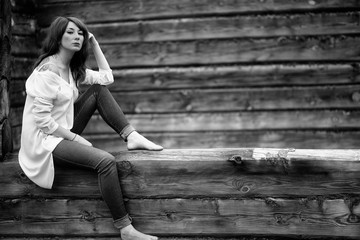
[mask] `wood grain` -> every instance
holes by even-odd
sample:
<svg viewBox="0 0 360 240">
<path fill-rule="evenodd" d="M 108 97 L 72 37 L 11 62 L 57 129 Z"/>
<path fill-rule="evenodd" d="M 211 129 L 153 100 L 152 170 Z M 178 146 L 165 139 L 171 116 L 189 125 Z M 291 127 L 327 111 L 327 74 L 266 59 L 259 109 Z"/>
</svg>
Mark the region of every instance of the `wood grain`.
<svg viewBox="0 0 360 240">
<path fill-rule="evenodd" d="M 207 200 L 193 199 L 153 199 L 131 200 L 127 202 L 127 206 L 137 228 L 149 233 L 164 235 L 171 232 L 178 236 L 205 235 L 210 234 L 214 236 L 237 236 L 241 234 L 272 235 L 308 234 L 310 229 L 313 237 L 318 236 L 345 236 L 357 237 L 360 233 L 358 228 L 359 222 L 350 220 L 360 214 L 360 206 L 356 204 L 349 208 L 349 204 L 343 199 L 332 199 L 318 200 L 304 199 L 294 200 L 274 198 L 266 199 L 250 199 L 246 200 L 212 199 Z M 111 226 L 111 217 L 105 203 L 99 200 L 78 200 L 60 199 L 48 200 L 31 200 L 1 201 L 5 211 L 0 224 L 0 231 L 6 236 L 11 236 L 15 232 L 27 235 L 31 234 L 52 235 L 83 236 L 93 235 L 100 236 L 119 234 L 117 230 Z"/>
<path fill-rule="evenodd" d="M 324 39 L 310 38 L 303 39 L 283 38 L 257 39 L 235 39 L 196 41 L 174 42 L 134 43 L 126 43 L 110 45 L 103 45 L 102 48 L 112 68 L 126 67 L 155 66 L 183 66 L 217 64 L 232 64 L 282 62 L 290 62 L 349 61 L 355 61 L 359 60 L 359 56 L 360 48 L 357 43 L 359 39 L 352 37 L 325 37 Z M 89 66 L 93 67 L 96 66 L 93 56 L 89 61 Z"/>
<path fill-rule="evenodd" d="M 218 88 L 232 87 L 236 88 L 249 87 L 294 86 L 304 86 L 346 84 L 354 84 L 360 82 L 359 69 L 357 64 L 308 64 L 284 65 L 280 64 L 258 65 L 254 64 L 249 66 L 215 66 L 193 67 L 180 67 L 152 68 L 148 69 L 144 68 L 127 69 L 113 70 L 115 82 L 108 87 L 112 92 L 117 91 L 128 91 L 177 89 Z"/>
<path fill-rule="evenodd" d="M 195 89 L 173 90 L 153 91 L 121 92 L 113 93 L 114 97 L 125 113 L 155 113 L 188 112 L 210 112 L 233 111 L 256 110 L 272 110 L 337 109 L 358 109 L 360 100 L 360 85 L 346 85 L 348 86 L 306 87 L 296 87 L 288 88 L 284 87 L 274 88 L 247 88 L 215 89 L 209 90 Z"/>
<path fill-rule="evenodd" d="M 225 148 L 254 147 L 277 148 L 311 148 L 315 146 L 320 149 L 355 149 L 359 148 L 360 131 L 314 131 L 310 130 L 298 131 L 263 131 L 255 130 L 253 131 L 224 131 L 212 132 L 208 131 L 202 132 L 177 132 L 143 133 L 144 136 L 168 149 L 172 149 L 177 148 L 181 149 L 194 148 Z M 109 134 L 82 135 L 96 147 L 110 152 L 127 151 L 126 143 L 120 138 L 117 133 Z"/>
<path fill-rule="evenodd" d="M 351 12 L 349 13 L 318 13 L 310 15 L 308 14 L 292 14 L 290 18 L 289 15 L 243 16 L 210 17 L 200 18 L 189 18 L 158 20 L 107 23 L 101 24 L 97 23 L 88 25 L 89 29 L 96 37 L 100 43 L 105 43 L 144 42 L 173 41 L 190 40 L 213 39 L 242 38 L 262 38 L 286 36 L 304 36 L 335 35 L 351 35 L 360 33 L 358 26 L 357 13 Z"/>
<path fill-rule="evenodd" d="M 264 14 L 278 12 L 285 12 L 289 13 L 298 12 L 321 11 L 357 10 L 359 9 L 357 0 L 342 1 L 340 0 L 310 2 L 306 0 L 297 1 L 295 0 L 289 1 L 287 0 L 256 2 L 249 0 L 242 0 L 238 1 L 226 0 L 220 2 L 216 2 L 209 0 L 202 1 L 172 0 L 161 1 L 151 0 L 141 2 L 128 0 L 119 2 L 115 1 L 74 1 L 44 0 L 39 3 L 39 13 L 37 17 L 40 26 L 44 26 L 49 25 L 54 16 L 78 16 L 87 23 L 98 22 L 112 22 L 130 20 L 169 18 L 177 18 L 182 17 L 228 15 L 239 15 L 253 13 L 259 13 Z"/>
<path fill-rule="evenodd" d="M 251 130 L 326 130 L 336 129 L 338 130 L 355 130 L 359 128 L 359 122 L 360 112 L 356 111 L 349 111 L 335 110 L 333 111 L 324 110 L 320 111 L 256 111 L 234 112 L 200 113 L 152 114 L 128 114 L 126 115 L 130 123 L 141 132 L 156 132 L 211 131 L 228 131 Z M 113 133 L 114 131 L 108 126 L 104 122 L 98 114 L 92 118 L 85 130 L 84 133 L 102 133 Z"/>
<path fill-rule="evenodd" d="M 359 150 L 280 149 L 227 149 L 185 149 L 179 150 L 173 149 L 160 152 L 137 151 L 116 153 L 118 168 L 124 195 L 129 198 L 201 198 L 206 197 L 235 198 L 239 199 L 253 197 L 304 197 L 317 196 L 358 195 L 360 191 L 360 182 L 359 173 L 360 169 Z M 28 196 L 54 198 L 65 197 L 80 198 L 100 198 L 96 173 L 88 170 L 76 169 L 69 170 L 58 165 L 53 190 L 41 189 L 33 184 L 22 172 L 17 162 L 17 155 L 13 155 L 3 163 L 0 172 L 0 183 L 3 190 L 0 196 L 4 198 L 15 198 Z M 75 174 L 77 181 L 73 182 Z"/>
</svg>

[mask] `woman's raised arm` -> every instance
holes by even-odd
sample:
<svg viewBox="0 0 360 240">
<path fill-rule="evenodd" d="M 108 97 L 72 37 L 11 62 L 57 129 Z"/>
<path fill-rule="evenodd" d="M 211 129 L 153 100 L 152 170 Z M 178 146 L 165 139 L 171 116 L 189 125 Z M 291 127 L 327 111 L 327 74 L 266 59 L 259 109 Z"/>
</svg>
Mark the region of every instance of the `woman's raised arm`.
<svg viewBox="0 0 360 240">
<path fill-rule="evenodd" d="M 99 44 L 92 33 L 89 32 L 89 40 L 90 44 L 92 47 L 93 51 L 97 64 L 99 68 L 99 69 L 108 70 L 110 69 L 110 67 L 99 45 Z"/>
</svg>

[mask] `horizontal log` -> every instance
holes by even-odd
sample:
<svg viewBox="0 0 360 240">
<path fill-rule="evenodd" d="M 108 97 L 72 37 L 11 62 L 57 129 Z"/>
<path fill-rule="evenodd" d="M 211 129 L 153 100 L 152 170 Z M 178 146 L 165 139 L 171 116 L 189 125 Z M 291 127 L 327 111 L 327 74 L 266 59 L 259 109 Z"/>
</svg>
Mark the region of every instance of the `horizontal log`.
<svg viewBox="0 0 360 240">
<path fill-rule="evenodd" d="M 193 40 L 204 39 L 249 38 L 291 36 L 307 36 L 359 34 L 358 21 L 358 12 L 350 13 L 332 13 L 328 14 L 320 13 L 311 15 L 307 14 L 277 15 L 255 16 L 239 16 L 219 17 L 197 18 L 188 18 L 164 20 L 123 22 L 88 25 L 89 29 L 96 37 L 100 43 L 140 42 Z"/>
<path fill-rule="evenodd" d="M 201 67 L 175 67 L 159 68 L 141 69 L 113 70 L 115 82 L 107 87 L 112 91 L 128 91 L 139 90 L 162 89 L 206 88 L 245 87 L 285 86 L 294 86 L 347 84 L 360 83 L 360 74 L 356 64 L 327 64 L 307 65 L 303 64 L 289 65 L 280 65 L 262 65 L 240 66 L 223 66 Z"/>
<path fill-rule="evenodd" d="M 246 234 L 277 236 L 305 235 L 315 237 L 333 237 L 337 236 L 350 237 L 356 237 L 360 236 L 358 217 L 360 213 L 360 205 L 355 203 L 351 207 L 345 199 L 298 199 L 294 200 L 273 198 L 266 199 L 246 199 L 242 200 L 218 199 L 152 199 L 130 200 L 126 205 L 134 221 L 135 227 L 148 233 L 159 235 L 193 236 L 201 234 L 201 236 L 240 236 Z M 59 199 L 57 200 L 7 200 L 0 202 L 3 207 L 0 228 L 3 236 L 20 235 L 27 236 L 36 235 L 91 236 L 95 237 L 119 234 L 112 224 L 111 216 L 104 202 L 99 200 L 79 200 Z M 66 228 L 57 226 L 67 226 Z"/>
<path fill-rule="evenodd" d="M 284 62 L 343 61 L 355 61 L 359 60 L 360 47 L 358 47 L 358 39 L 354 37 L 327 37 L 323 39 L 312 38 L 298 39 L 277 38 L 263 39 L 235 39 L 196 41 L 174 42 L 138 43 L 127 43 L 107 45 L 102 45 L 102 48 L 112 68 L 127 67 L 152 66 L 196 65 L 213 64 L 261 63 L 274 62 Z M 97 66 L 93 57 L 91 57 L 88 63 L 92 67 Z"/>
<path fill-rule="evenodd" d="M 340 131 L 338 130 L 328 131 L 256 131 L 243 131 L 193 132 L 179 132 L 141 133 L 146 137 L 168 149 L 181 148 L 179 149 L 196 148 L 224 148 L 228 147 L 232 148 L 245 147 L 286 148 L 311 148 L 315 146 L 320 149 L 356 149 L 360 146 L 358 140 L 360 137 L 359 131 Z M 114 133 L 110 134 L 100 134 L 90 135 L 84 134 L 83 136 L 92 143 L 96 147 L 110 152 L 127 151 L 126 143 L 121 140 L 118 134 Z M 20 147 L 20 142 L 21 126 L 12 127 L 12 134 L 13 138 L 14 150 L 18 151 Z"/>
<path fill-rule="evenodd" d="M 129 121 L 135 128 L 141 132 L 169 132 L 210 131 L 226 131 L 249 130 L 344 130 L 355 130 L 359 128 L 360 116 L 360 112 L 355 110 L 325 110 L 313 111 L 309 110 L 299 111 L 289 111 L 283 110 L 281 111 L 246 111 L 242 112 L 192 113 L 147 114 L 127 114 L 126 116 Z M 86 134 L 105 134 L 114 132 L 103 120 L 100 115 L 94 114 L 84 132 Z M 21 125 L 23 108 L 20 107 L 11 109 L 10 116 L 12 126 L 16 127 Z"/>
<path fill-rule="evenodd" d="M 181 112 L 210 112 L 233 111 L 256 110 L 284 110 L 289 109 L 293 110 L 316 109 L 354 109 L 359 108 L 360 96 L 360 85 L 349 85 L 347 86 L 307 87 L 255 88 L 245 88 L 239 89 L 235 88 L 227 89 L 215 89 L 209 90 L 195 89 L 155 91 L 119 92 L 113 93 L 113 96 L 120 105 L 125 113 L 148 113 Z"/>
<path fill-rule="evenodd" d="M 355 149 L 359 148 L 360 131 L 356 131 L 269 131 L 256 131 L 230 131 L 208 132 L 177 132 L 149 133 L 143 133 L 144 136 L 168 149 L 181 148 L 179 149 L 194 148 L 227 148 L 250 147 L 281 148 L 311 148 L 315 146 L 320 149 Z M 109 134 L 82 135 L 96 147 L 111 152 L 115 152 L 128 150 L 126 144 L 117 133 Z M 17 138 L 15 146 L 19 150 L 19 140 Z"/>
<path fill-rule="evenodd" d="M 360 112 L 356 111 L 337 111 L 339 110 L 329 111 L 325 110 L 323 111 L 259 111 L 237 112 L 201 113 L 153 114 L 128 114 L 126 115 L 130 123 L 141 132 L 169 132 L 210 131 L 225 131 L 248 130 L 313 130 L 342 130 L 349 129 L 354 130 L 360 128 Z M 101 134 L 114 132 L 102 119 L 99 115 L 94 115 L 86 128 L 84 132 L 88 134 L 92 133 Z"/>
<path fill-rule="evenodd" d="M 209 0 L 192 2 L 181 0 L 176 1 L 168 0 L 160 2 L 155 0 L 140 2 L 128 0 L 119 2 L 113 1 L 103 1 L 99 2 L 93 1 L 75 1 L 67 0 L 63 1 L 51 0 L 42 0 L 39 4 L 39 13 L 37 17 L 40 26 L 45 26 L 49 25 L 54 16 L 78 16 L 88 23 L 101 22 L 109 22 L 129 20 L 152 19 L 196 16 L 223 15 L 231 14 L 232 15 L 237 15 L 253 13 L 259 13 L 264 14 L 278 12 L 293 12 L 326 11 L 353 10 L 358 10 L 359 6 L 357 0 L 341 1 L 342 0 L 326 1 L 310 2 L 306 0 L 298 1 L 289 1 L 285 0 L 265 2 L 260 3 L 249 0 L 234 1 L 226 0 L 220 3 Z"/>
<path fill-rule="evenodd" d="M 202 149 L 164 150 L 160 152 L 137 151 L 129 152 L 119 152 L 116 156 L 120 179 L 124 195 L 129 198 L 180 198 L 218 197 L 222 198 L 267 197 L 301 197 L 351 195 L 360 195 L 360 180 L 359 173 L 360 169 L 359 150 L 280 149 L 267 149 L 255 148 L 253 149 Z M 17 155 L 13 155 L 1 163 L 0 173 L 0 183 L 2 187 L 0 197 L 7 198 L 15 198 L 29 196 L 55 198 L 63 197 L 82 198 L 100 198 L 96 173 L 88 170 L 76 169 L 71 170 L 57 166 L 54 185 L 52 190 L 41 189 L 31 182 L 22 172 L 17 161 Z M 76 181 L 72 177 L 76 175 Z"/>
<path fill-rule="evenodd" d="M 296 86 L 348 84 L 360 83 L 360 73 L 356 64 L 322 64 L 310 65 L 306 64 L 286 65 L 278 64 L 280 65 L 262 65 L 240 66 L 222 66 L 200 67 L 171 67 L 167 68 L 133 69 L 113 70 L 115 82 L 107 87 L 112 91 L 130 91 L 160 89 L 208 88 L 243 87 L 287 86 Z M 24 80 L 30 75 L 36 59 L 32 58 L 13 57 L 11 67 L 11 73 L 12 79 L 17 79 Z"/>
</svg>

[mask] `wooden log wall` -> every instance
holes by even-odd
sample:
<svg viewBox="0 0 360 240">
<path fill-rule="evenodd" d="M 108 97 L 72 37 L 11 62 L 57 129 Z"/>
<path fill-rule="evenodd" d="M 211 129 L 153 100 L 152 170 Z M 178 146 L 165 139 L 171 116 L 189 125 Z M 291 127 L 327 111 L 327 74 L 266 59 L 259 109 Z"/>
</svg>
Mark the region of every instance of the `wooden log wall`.
<svg viewBox="0 0 360 240">
<path fill-rule="evenodd" d="M 199 238 L 217 240 L 232 238 L 246 240 L 321 239 L 360 239 L 360 150 L 280 149 L 201 149 L 165 150 L 161 152 L 138 151 L 120 152 L 117 156 L 119 175 L 128 210 L 133 218 L 135 227 L 145 232 L 168 238 L 193 239 Z M 101 199 L 96 174 L 82 169 L 57 168 L 53 190 L 44 190 L 31 183 L 21 171 L 15 154 L 0 164 L 0 186 L 0 235 L 5 239 L 20 239 L 18 237 L 34 239 L 49 237 L 56 239 L 83 239 L 87 237 L 104 239 L 115 238 L 119 233 L 113 226 L 109 210 Z"/>
<path fill-rule="evenodd" d="M 25 29 L 14 32 L 16 40 L 13 53 L 16 57 L 13 65 L 25 71 L 13 71 L 14 83 L 12 103 L 14 111 L 13 128 L 18 134 L 21 127 L 21 115 L 24 98 L 23 84 L 35 56 L 44 33 L 55 16 L 76 16 L 84 20 L 97 38 L 114 72 L 115 82 L 110 89 L 135 127 L 146 136 L 168 148 L 251 147 L 340 148 L 357 148 L 360 134 L 359 36 L 359 1 L 323 0 L 306 0 L 252 1 L 248 0 L 162 1 L 125 1 L 42 0 L 36 2 L 36 19 L 28 18 L 22 25 L 22 18 L 17 15 L 17 28 Z M 86 137 L 96 146 L 109 151 L 118 151 L 126 147 L 115 133 L 101 121 L 99 116 L 95 115 L 86 131 Z M 93 57 L 88 64 L 95 68 Z M 36 22 L 37 29 L 35 33 L 32 19 Z"/>
<path fill-rule="evenodd" d="M 25 88 L 25 82 L 27 78 L 31 73 L 35 61 L 39 54 L 41 44 L 38 40 L 37 42 L 35 12 L 36 14 L 36 6 L 34 0 L 11 0 L 11 9 L 8 11 L 11 12 L 11 27 L 12 31 L 11 52 L 12 59 L 11 64 L 11 74 L 12 80 L 10 86 L 10 93 L 11 107 L 10 118 L 12 130 L 14 150 L 18 150 L 20 146 L 20 136 L 22 124 L 22 113 L 26 95 Z"/>
<path fill-rule="evenodd" d="M 4 157 L 5 155 L 12 151 L 12 138 L 10 120 L 10 106 L 9 87 L 11 80 L 10 67 L 11 55 L 10 57 L 11 41 L 12 38 L 11 33 L 11 13 L 11 8 L 9 0 L 4 0 L 0 2 L 0 162 Z"/>
</svg>

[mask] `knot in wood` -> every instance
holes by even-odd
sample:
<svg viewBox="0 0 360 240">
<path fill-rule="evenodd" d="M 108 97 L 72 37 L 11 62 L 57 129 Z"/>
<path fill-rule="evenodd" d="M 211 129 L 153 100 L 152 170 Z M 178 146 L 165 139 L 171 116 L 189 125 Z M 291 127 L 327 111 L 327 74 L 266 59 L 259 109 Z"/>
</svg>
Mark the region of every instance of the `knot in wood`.
<svg viewBox="0 0 360 240">
<path fill-rule="evenodd" d="M 21 183 L 31 183 L 31 181 L 21 169 L 18 173 L 19 179 Z"/>
<path fill-rule="evenodd" d="M 243 156 L 238 155 L 234 155 L 230 157 L 229 160 L 230 161 L 236 162 L 235 163 L 240 165 L 243 164 L 242 157 Z"/>
<path fill-rule="evenodd" d="M 360 217 L 355 214 L 350 214 L 348 217 L 347 221 L 350 223 L 360 223 Z"/>
<path fill-rule="evenodd" d="M 81 212 L 82 216 L 81 218 L 87 221 L 91 222 L 95 221 L 96 217 L 94 214 L 85 210 Z"/>
<path fill-rule="evenodd" d="M 256 184 L 248 181 L 244 182 L 240 179 L 234 179 L 232 182 L 232 184 L 236 190 L 244 194 L 248 193 L 249 192 L 253 189 L 255 185 Z"/>
</svg>

